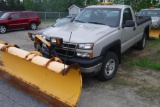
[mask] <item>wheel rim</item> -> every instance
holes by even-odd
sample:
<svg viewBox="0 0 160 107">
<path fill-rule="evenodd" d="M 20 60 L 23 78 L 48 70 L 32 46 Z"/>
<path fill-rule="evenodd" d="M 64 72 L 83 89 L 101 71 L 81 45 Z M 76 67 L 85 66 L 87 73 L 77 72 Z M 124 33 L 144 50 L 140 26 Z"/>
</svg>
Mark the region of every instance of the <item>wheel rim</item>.
<svg viewBox="0 0 160 107">
<path fill-rule="evenodd" d="M 113 73 L 115 69 L 115 64 L 116 66 L 114 59 L 110 59 L 106 64 L 105 68 L 105 72 L 107 76 L 113 75 L 111 74 Z"/>
<path fill-rule="evenodd" d="M 143 43 L 143 47 L 145 47 L 146 41 L 145 37 L 144 36 Z"/>
<path fill-rule="evenodd" d="M 36 29 L 36 24 L 34 22 L 32 25 L 31 23 L 31 28 L 34 29 Z"/>
<path fill-rule="evenodd" d="M 0 26 L 0 31 L 1 33 L 5 33 L 6 31 L 6 27 L 4 26 Z"/>
</svg>

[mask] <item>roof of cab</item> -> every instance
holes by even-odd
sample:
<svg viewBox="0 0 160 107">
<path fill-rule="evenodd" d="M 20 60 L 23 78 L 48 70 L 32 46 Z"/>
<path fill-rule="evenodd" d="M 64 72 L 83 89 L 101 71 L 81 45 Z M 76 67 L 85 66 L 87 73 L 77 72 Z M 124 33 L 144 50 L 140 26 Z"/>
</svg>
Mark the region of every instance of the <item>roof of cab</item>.
<svg viewBox="0 0 160 107">
<path fill-rule="evenodd" d="M 148 8 L 146 9 L 140 9 L 143 10 L 160 10 L 160 8 Z"/>
<path fill-rule="evenodd" d="M 35 11 L 6 11 L 6 13 L 12 13 L 25 12 L 37 12 Z"/>
<path fill-rule="evenodd" d="M 114 4 L 112 5 L 95 5 L 85 7 L 87 8 L 117 8 L 121 9 L 127 7 L 131 7 L 127 5 L 122 5 Z"/>
</svg>

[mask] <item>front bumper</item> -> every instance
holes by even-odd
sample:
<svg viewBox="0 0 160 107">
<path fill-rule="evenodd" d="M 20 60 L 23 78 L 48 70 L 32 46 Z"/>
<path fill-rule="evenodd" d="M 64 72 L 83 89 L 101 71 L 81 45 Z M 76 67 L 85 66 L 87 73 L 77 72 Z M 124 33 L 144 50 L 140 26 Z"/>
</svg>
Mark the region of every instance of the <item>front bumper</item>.
<svg viewBox="0 0 160 107">
<path fill-rule="evenodd" d="M 83 75 L 84 74 L 91 74 L 95 75 L 101 70 L 103 58 L 102 56 L 90 59 L 91 58 L 85 58 L 75 57 L 71 57 L 57 56 L 58 57 L 66 64 L 70 65 L 71 64 L 76 63 L 80 65 L 80 69 Z M 49 49 L 46 48 L 42 46 L 42 53 L 45 57 L 49 58 Z M 52 54 L 51 52 L 51 56 L 55 56 Z"/>
<path fill-rule="evenodd" d="M 160 23 L 153 23 L 152 21 L 151 28 L 156 29 L 160 29 Z"/>
<path fill-rule="evenodd" d="M 81 73 L 82 71 L 83 76 L 93 76 L 97 75 L 100 71 L 102 66 L 102 63 L 100 63 L 96 65 L 95 66 L 86 68 L 80 67 Z"/>
</svg>

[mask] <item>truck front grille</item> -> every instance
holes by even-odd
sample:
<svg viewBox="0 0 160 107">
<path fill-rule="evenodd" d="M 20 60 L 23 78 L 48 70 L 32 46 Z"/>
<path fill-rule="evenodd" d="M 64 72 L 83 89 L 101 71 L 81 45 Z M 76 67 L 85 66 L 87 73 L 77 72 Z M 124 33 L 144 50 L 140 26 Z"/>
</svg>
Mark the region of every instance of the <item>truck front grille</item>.
<svg viewBox="0 0 160 107">
<path fill-rule="evenodd" d="M 63 43 L 62 48 L 56 48 L 56 53 L 57 51 L 58 56 L 62 56 L 73 57 L 76 55 L 76 51 L 77 45 L 75 44 L 68 43 L 70 44 L 66 43 Z"/>
</svg>

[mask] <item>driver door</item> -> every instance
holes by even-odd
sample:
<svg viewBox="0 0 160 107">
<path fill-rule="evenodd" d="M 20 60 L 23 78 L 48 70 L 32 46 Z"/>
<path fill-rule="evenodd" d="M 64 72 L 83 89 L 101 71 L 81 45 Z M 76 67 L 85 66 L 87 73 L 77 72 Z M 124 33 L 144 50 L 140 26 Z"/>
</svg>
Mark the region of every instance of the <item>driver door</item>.
<svg viewBox="0 0 160 107">
<path fill-rule="evenodd" d="M 9 19 L 8 23 L 8 27 L 11 29 L 16 29 L 21 27 L 20 16 L 20 14 L 18 13 L 12 13 L 9 18 L 8 21 Z"/>
<path fill-rule="evenodd" d="M 125 27 L 123 28 L 122 29 L 122 47 L 121 45 L 122 49 L 122 53 L 123 52 L 133 45 L 132 43 L 132 39 L 134 38 L 136 30 L 136 27 Z M 126 24 L 124 23 L 128 20 L 133 20 L 133 18 L 132 13 L 130 8 L 126 8 L 125 10 L 124 8 L 123 17 L 123 23 L 121 24 Z"/>
</svg>

